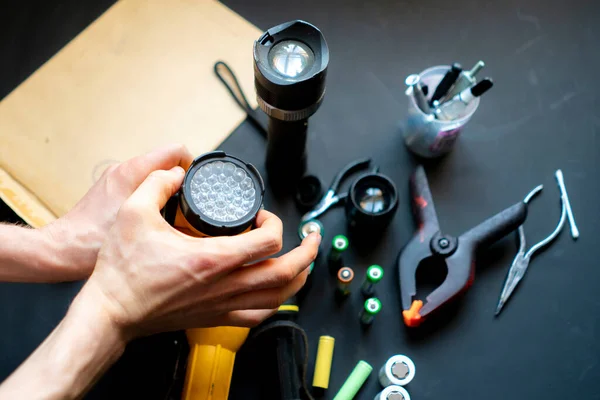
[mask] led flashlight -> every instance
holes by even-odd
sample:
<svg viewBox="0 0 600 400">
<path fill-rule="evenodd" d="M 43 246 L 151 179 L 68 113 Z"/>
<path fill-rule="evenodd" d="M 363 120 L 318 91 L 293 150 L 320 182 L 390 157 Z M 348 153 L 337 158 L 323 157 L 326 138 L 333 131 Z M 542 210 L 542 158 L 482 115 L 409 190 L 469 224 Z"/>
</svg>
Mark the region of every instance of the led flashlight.
<svg viewBox="0 0 600 400">
<path fill-rule="evenodd" d="M 182 186 L 179 192 L 174 226 L 183 231 L 194 236 L 232 236 L 251 229 L 253 225 L 257 214 L 262 206 L 265 187 L 261 176 L 254 166 L 235 157 L 228 155 L 221 151 L 215 151 L 196 158 L 186 173 Z"/>
<path fill-rule="evenodd" d="M 239 234 L 252 229 L 258 212 L 262 206 L 265 187 L 262 179 L 255 167 L 221 151 L 215 151 L 201 156 L 195 159 L 186 173 L 180 191 L 169 200 L 162 213 L 166 221 L 182 232 L 196 237 L 211 236 L 229 236 Z M 248 336 L 249 328 L 235 327 L 206 328 L 188 329 L 186 333 L 190 350 L 182 398 L 186 400 L 197 400 L 224 399 L 228 397 L 236 353 Z"/>
<path fill-rule="evenodd" d="M 269 178 L 278 184 L 294 185 L 306 169 L 306 142 L 308 118 L 316 112 L 322 102 L 325 90 L 325 81 L 329 57 L 329 52 L 327 44 L 319 29 L 304 21 L 296 20 L 273 27 L 264 33 L 253 45 L 255 85 L 259 107 L 268 115 L 268 139 L 266 165 Z"/>
</svg>

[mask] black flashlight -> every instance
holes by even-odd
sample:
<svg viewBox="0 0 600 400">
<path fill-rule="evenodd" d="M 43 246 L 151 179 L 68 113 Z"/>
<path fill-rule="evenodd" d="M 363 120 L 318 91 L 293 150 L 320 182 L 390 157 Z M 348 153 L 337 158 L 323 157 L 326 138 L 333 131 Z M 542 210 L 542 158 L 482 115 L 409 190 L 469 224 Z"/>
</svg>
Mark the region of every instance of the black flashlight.
<svg viewBox="0 0 600 400">
<path fill-rule="evenodd" d="M 329 59 L 328 46 L 320 30 L 311 24 L 297 19 L 274 27 L 264 33 L 254 44 L 254 68 L 256 93 L 259 106 L 268 115 L 268 121 L 266 165 L 269 180 L 279 186 L 293 187 L 306 170 L 306 145 L 308 118 L 316 112 L 324 98 L 326 73 Z"/>
</svg>

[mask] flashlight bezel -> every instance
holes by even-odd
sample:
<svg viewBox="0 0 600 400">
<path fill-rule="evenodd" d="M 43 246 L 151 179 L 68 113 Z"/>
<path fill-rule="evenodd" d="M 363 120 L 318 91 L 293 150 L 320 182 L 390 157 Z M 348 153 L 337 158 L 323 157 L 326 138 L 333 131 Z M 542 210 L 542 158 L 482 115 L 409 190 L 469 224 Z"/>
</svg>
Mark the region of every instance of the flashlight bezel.
<svg viewBox="0 0 600 400">
<path fill-rule="evenodd" d="M 398 206 L 398 194 L 396 186 L 390 178 L 382 174 L 376 173 L 369 173 L 361 176 L 353 182 L 349 190 L 348 197 L 346 203 L 346 213 L 349 224 L 351 228 L 356 228 L 360 227 L 369 228 L 374 231 L 368 233 L 371 234 L 378 230 L 385 228 L 391 221 Z M 359 189 L 366 186 L 369 187 L 376 187 L 389 195 L 389 205 L 382 211 L 374 213 L 363 209 L 357 196 Z"/>
<path fill-rule="evenodd" d="M 282 120 L 297 120 L 307 118 L 315 112 L 322 101 L 325 90 L 325 81 L 329 58 L 329 49 L 324 37 L 318 28 L 307 22 L 299 20 L 284 23 L 271 28 L 262 34 L 260 38 L 255 41 L 253 50 L 255 83 L 258 101 L 264 111 L 269 115 Z M 294 41 L 306 45 L 313 52 L 313 64 L 296 77 L 288 77 L 278 72 L 274 69 L 270 60 L 271 51 L 275 46 L 284 41 Z"/>
<path fill-rule="evenodd" d="M 265 188 L 264 182 L 258 170 L 251 164 L 247 163 L 236 157 L 229 155 L 222 151 L 215 151 L 201 155 L 194 160 L 185 175 L 183 183 L 179 191 L 180 207 L 185 218 L 191 226 L 198 231 L 209 236 L 232 236 L 243 232 L 253 225 L 258 211 L 262 208 L 264 196 Z M 244 169 L 253 182 L 256 193 L 255 201 L 252 207 L 245 216 L 234 221 L 218 221 L 209 217 L 200 211 L 192 199 L 191 188 L 191 182 L 195 174 L 202 166 L 216 161 L 229 162 L 240 168 Z"/>
</svg>

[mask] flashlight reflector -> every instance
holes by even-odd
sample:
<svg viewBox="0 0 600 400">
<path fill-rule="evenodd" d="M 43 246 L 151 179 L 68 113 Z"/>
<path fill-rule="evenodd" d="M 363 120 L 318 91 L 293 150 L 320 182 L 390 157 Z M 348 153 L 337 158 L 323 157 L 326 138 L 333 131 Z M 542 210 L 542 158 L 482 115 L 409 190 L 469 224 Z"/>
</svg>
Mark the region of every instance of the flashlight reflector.
<svg viewBox="0 0 600 400">
<path fill-rule="evenodd" d="M 368 188 L 363 188 L 363 192 L 356 194 L 359 198 L 359 203 L 361 208 L 365 211 L 372 213 L 378 213 L 384 211 L 387 207 L 389 203 L 389 200 L 381 189 L 377 187 L 366 187 Z"/>
<path fill-rule="evenodd" d="M 254 183 L 244 169 L 235 166 L 232 162 L 213 161 L 205 164 L 196 171 L 191 181 L 190 191 L 192 196 L 192 200 L 199 211 L 208 217 L 220 222 L 231 222 L 242 218 L 250 212 L 256 200 L 256 192 Z"/>
<path fill-rule="evenodd" d="M 351 186 L 346 204 L 346 214 L 349 225 L 353 232 L 362 234 L 365 238 L 373 238 L 382 232 L 392 219 L 396 211 L 398 204 L 397 190 L 393 182 L 387 176 L 377 173 L 369 173 L 358 178 Z"/>
<path fill-rule="evenodd" d="M 296 78 L 304 73 L 308 68 L 314 64 L 314 54 L 308 46 L 301 42 L 293 40 L 285 40 L 274 45 L 269 54 L 271 66 L 279 73 L 285 77 Z"/>
</svg>

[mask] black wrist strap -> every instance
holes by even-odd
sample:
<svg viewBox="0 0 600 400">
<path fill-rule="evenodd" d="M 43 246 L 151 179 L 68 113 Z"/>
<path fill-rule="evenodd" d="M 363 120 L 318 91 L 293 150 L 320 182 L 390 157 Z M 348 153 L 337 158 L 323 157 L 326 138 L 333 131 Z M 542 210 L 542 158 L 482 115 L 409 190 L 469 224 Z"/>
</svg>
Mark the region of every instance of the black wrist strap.
<svg viewBox="0 0 600 400">
<path fill-rule="evenodd" d="M 236 76 L 229 66 L 224 61 L 217 61 L 214 66 L 214 71 L 218 78 L 225 86 L 238 105 L 245 111 L 249 119 L 257 129 L 260 134 L 265 137 L 267 136 L 267 129 L 264 123 L 260 122 L 259 112 L 256 110 L 251 108 L 247 99 L 242 89 Z"/>
</svg>

